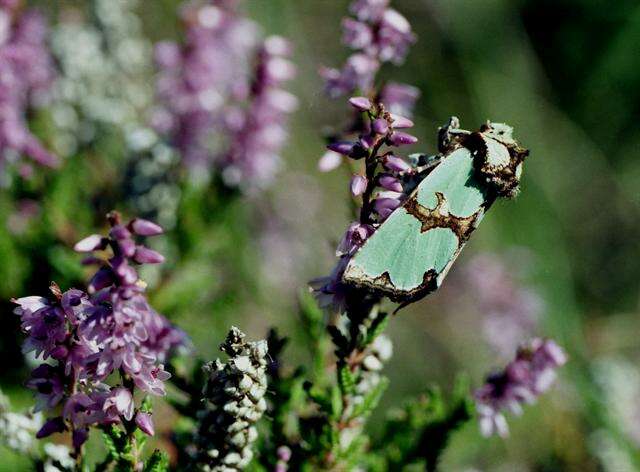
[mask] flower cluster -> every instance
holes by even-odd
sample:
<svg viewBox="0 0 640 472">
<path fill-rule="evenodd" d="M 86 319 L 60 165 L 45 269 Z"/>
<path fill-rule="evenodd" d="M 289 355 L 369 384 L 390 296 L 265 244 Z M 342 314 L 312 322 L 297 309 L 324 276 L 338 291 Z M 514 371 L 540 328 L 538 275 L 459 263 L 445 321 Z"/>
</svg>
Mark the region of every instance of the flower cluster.
<svg viewBox="0 0 640 472">
<path fill-rule="evenodd" d="M 476 407 L 478 412 L 482 435 L 489 436 L 495 433 L 503 437 L 508 436 L 508 427 L 503 411 L 509 411 L 517 415 L 521 413 L 523 403 L 533 403 L 538 397 L 549 389 L 555 380 L 557 369 L 566 363 L 567 359 L 565 352 L 554 341 L 536 338 L 527 345 L 518 349 L 515 359 L 509 363 L 503 371 L 489 376 L 485 384 L 475 392 Z"/>
<path fill-rule="evenodd" d="M 237 10 L 236 2 L 210 1 L 187 3 L 180 12 L 186 28 L 184 45 L 167 41 L 156 44 L 155 56 L 159 72 L 156 86 L 158 97 L 162 105 L 154 113 L 152 121 L 156 130 L 171 137 L 173 143 L 181 153 L 185 165 L 190 168 L 207 168 L 222 148 L 221 138 L 225 116 L 224 109 L 229 100 L 243 100 L 248 96 L 250 87 L 248 80 L 252 52 L 258 43 L 257 25 L 242 17 Z"/>
<path fill-rule="evenodd" d="M 58 152 L 65 155 L 72 155 L 80 146 L 94 142 L 100 135 L 99 131 L 106 126 L 112 127 L 126 134 L 135 134 L 144 124 L 153 95 L 148 86 L 148 78 L 152 72 L 151 43 L 144 37 L 141 22 L 135 12 L 139 0 L 91 0 L 88 4 L 90 8 L 89 20 L 83 20 L 81 11 L 66 10 L 62 21 L 56 25 L 51 34 L 52 49 L 60 69 L 60 76 L 55 85 L 55 92 L 51 112 L 56 129 L 53 143 Z"/>
<path fill-rule="evenodd" d="M 20 316 L 22 329 L 28 336 L 23 348 L 25 352 L 33 351 L 44 360 L 51 358 L 53 362 L 44 363 L 33 370 L 27 386 L 36 392 L 37 410 L 50 410 L 63 403 L 62 415 L 49 419 L 38 433 L 39 438 L 57 432 L 72 430 L 74 447 L 78 450 L 88 437 L 89 427 L 96 424 L 106 425 L 135 420 L 142 431 L 152 434 L 153 428 L 147 413 L 136 410 L 133 396 L 135 386 L 145 393 L 164 395 L 164 383 L 169 377 L 162 364 L 173 349 L 184 343 L 184 335 L 150 307 L 144 294 L 145 284 L 139 277 L 134 264 L 157 263 L 164 261 L 160 254 L 136 242 L 136 237 L 153 236 L 162 233 L 162 229 L 150 221 L 135 219 L 123 225 L 117 213 L 110 213 L 111 231 L 107 237 L 95 234 L 77 242 L 76 251 L 89 253 L 110 248 L 113 254 L 107 261 L 92 254 L 84 260 L 85 264 L 100 264 L 99 268 L 89 283 L 87 292 L 75 289 L 62 292 L 55 284 L 51 288 L 52 295 L 50 299 L 35 296 L 16 299 L 16 314 Z M 112 387 L 106 383 L 114 372 L 120 373 L 121 383 Z"/>
<path fill-rule="evenodd" d="M 180 152 L 185 166 L 195 172 L 209 171 L 214 164 L 221 171 L 226 185 L 248 187 L 255 185 L 259 187 L 269 184 L 279 164 L 279 152 L 286 138 L 285 119 L 297 106 L 295 97 L 281 89 L 282 84 L 295 76 L 295 67 L 286 59 L 291 53 L 291 45 L 281 37 L 269 37 L 261 42 L 256 24 L 240 15 L 236 1 L 211 0 L 207 2 L 188 3 L 182 10 L 182 17 L 186 25 L 186 43 L 182 46 L 172 42 L 160 42 L 156 48 L 156 59 L 159 69 L 157 92 L 162 105 L 153 114 L 153 124 L 157 131 L 170 137 L 173 144 Z"/>
<path fill-rule="evenodd" d="M 543 308 L 543 303 L 539 295 L 531 288 L 523 285 L 507 264 L 505 259 L 498 254 L 484 253 L 476 256 L 469 261 L 462 271 L 463 283 L 468 292 L 473 305 L 482 316 L 483 331 L 488 342 L 502 355 L 509 356 L 525 338 L 533 332 Z M 509 255 L 521 261 L 526 254 L 518 253 L 513 253 Z"/>
<path fill-rule="evenodd" d="M 228 107 L 225 118 L 226 126 L 229 131 L 229 148 L 219 164 L 223 169 L 222 175 L 227 185 L 234 186 L 250 184 L 262 187 L 272 181 L 280 162 L 279 153 L 287 138 L 286 117 L 297 108 L 297 100 L 293 95 L 281 88 L 282 83 L 295 77 L 295 66 L 287 59 L 291 54 L 291 44 L 280 36 L 271 36 L 265 39 L 258 54 L 258 61 L 247 107 Z"/>
<path fill-rule="evenodd" d="M 58 158 L 47 150 L 28 129 L 25 116 L 30 107 L 42 105 L 48 93 L 55 76 L 53 61 L 46 45 L 47 27 L 42 17 L 34 11 L 18 12 L 18 2 L 13 0 L 0 3 L 0 168 L 7 162 L 16 162 L 22 155 L 26 155 L 38 164 L 51 167 L 58 165 Z M 19 169 L 22 175 L 29 175 L 30 167 L 26 165 Z"/>
<path fill-rule="evenodd" d="M 388 112 L 382 103 L 374 103 L 366 97 L 352 97 L 349 102 L 353 108 L 362 113 L 364 131 L 357 139 L 331 142 L 327 147 L 330 151 L 356 161 L 364 160 L 364 172 L 354 174 L 350 182 L 350 190 L 353 197 L 363 199 L 358 221 L 351 223 L 337 247 L 336 254 L 340 259 L 336 267 L 330 276 L 312 281 L 312 286 L 316 291 L 322 307 L 330 306 L 339 311 L 344 307 L 344 302 L 348 289 L 341 281 L 342 275 L 350 258 L 379 225 L 400 205 L 413 185 L 416 161 L 411 164 L 401 157 L 396 155 L 394 148 L 416 143 L 418 138 L 401 130 L 413 127 L 412 121 L 405 117 Z"/>
<path fill-rule="evenodd" d="M 415 42 L 415 37 L 406 18 L 397 11 L 388 6 L 390 0 L 354 0 L 351 5 L 351 11 L 355 18 L 351 17 L 344 18 L 342 22 L 343 32 L 343 43 L 355 51 L 347 60 L 342 69 L 324 68 L 320 72 L 324 79 L 327 93 L 333 98 L 350 94 L 357 90 L 368 91 L 372 88 L 376 74 L 383 62 L 390 62 L 400 65 L 404 60 L 411 44 Z"/>
<path fill-rule="evenodd" d="M 268 347 L 266 341 L 248 342 L 244 341 L 245 335 L 238 328 L 232 327 L 220 349 L 229 356 L 230 360 L 225 364 L 218 360 L 205 366 L 208 378 L 202 394 L 206 408 L 199 413 L 199 428 L 196 440 L 199 449 L 197 461 L 201 469 L 207 471 L 225 471 L 242 470 L 250 463 L 253 456 L 251 445 L 257 438 L 257 431 L 254 425 L 261 418 L 267 407 L 265 399 L 267 384 L 266 372 Z"/>
</svg>

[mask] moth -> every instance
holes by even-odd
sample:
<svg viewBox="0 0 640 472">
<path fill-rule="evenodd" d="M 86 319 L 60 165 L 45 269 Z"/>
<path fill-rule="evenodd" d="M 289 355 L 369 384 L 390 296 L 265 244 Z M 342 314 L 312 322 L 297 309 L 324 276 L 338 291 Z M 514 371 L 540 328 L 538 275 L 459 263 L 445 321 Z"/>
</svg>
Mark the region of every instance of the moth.
<svg viewBox="0 0 640 472">
<path fill-rule="evenodd" d="M 506 124 L 486 122 L 476 133 L 462 130 L 456 117 L 452 117 L 447 125 L 439 129 L 438 144 L 439 155 L 432 159 L 437 165 L 432 165 L 407 199 L 370 236 L 349 261 L 343 275 L 343 281 L 350 285 L 371 290 L 387 296 L 394 301 L 406 303 L 417 300 L 434 291 L 439 287 L 466 243 L 496 199 L 500 197 L 513 197 L 518 191 L 523 162 L 529 151 L 520 147 L 513 137 L 513 129 Z"/>
</svg>

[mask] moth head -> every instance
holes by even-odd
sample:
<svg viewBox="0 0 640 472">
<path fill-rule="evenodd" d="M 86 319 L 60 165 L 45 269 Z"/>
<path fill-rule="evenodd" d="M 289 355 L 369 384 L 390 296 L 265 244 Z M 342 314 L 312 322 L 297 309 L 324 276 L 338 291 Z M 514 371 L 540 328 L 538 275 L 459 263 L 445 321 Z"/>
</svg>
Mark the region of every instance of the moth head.
<svg viewBox="0 0 640 472">
<path fill-rule="evenodd" d="M 460 129 L 460 122 L 458 118 L 454 116 L 451 116 L 447 124 L 439 128 L 438 133 L 438 151 L 442 154 L 446 154 L 458 147 L 461 142 L 461 138 L 469 134 L 470 132 Z"/>
<path fill-rule="evenodd" d="M 517 142 L 513 137 L 513 128 L 506 124 L 488 122 L 482 126 L 478 132 L 472 133 L 464 144 L 473 153 L 476 171 L 482 180 L 486 181 L 496 192 L 500 196 L 511 198 L 517 195 L 523 167 L 523 161 L 530 152 L 519 146 Z"/>
</svg>

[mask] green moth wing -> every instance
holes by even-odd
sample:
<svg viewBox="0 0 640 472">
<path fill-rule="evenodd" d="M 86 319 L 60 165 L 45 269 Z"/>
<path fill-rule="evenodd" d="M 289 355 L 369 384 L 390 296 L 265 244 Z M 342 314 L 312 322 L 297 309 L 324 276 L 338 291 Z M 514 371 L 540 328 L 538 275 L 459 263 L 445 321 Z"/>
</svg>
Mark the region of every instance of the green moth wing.
<svg viewBox="0 0 640 472">
<path fill-rule="evenodd" d="M 396 301 L 408 302 L 421 297 L 437 289 L 468 240 L 497 196 L 501 195 L 500 188 L 495 185 L 490 175 L 479 170 L 484 164 L 487 169 L 511 169 L 516 152 L 512 152 L 512 145 L 481 130 L 476 133 L 465 132 L 452 144 L 439 165 L 422 180 L 414 191 L 365 242 L 348 263 L 343 275 L 343 281 L 349 284 L 370 289 L 383 294 Z M 517 188 L 517 183 L 510 182 L 510 189 Z M 521 167 L 523 155 L 517 164 Z"/>
</svg>

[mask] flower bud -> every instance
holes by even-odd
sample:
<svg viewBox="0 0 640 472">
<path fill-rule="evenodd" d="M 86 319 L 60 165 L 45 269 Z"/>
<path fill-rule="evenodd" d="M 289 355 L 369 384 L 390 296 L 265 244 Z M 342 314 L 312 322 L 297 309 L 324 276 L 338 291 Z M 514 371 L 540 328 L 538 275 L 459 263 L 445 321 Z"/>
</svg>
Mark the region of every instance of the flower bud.
<svg viewBox="0 0 640 472">
<path fill-rule="evenodd" d="M 351 180 L 350 186 L 351 192 L 353 196 L 357 196 L 361 195 L 365 192 L 367 185 L 367 178 L 359 174 L 354 174 Z"/>
<path fill-rule="evenodd" d="M 81 240 L 75 244 L 74 249 L 77 252 L 90 252 L 103 249 L 106 247 L 107 242 L 105 238 L 98 234 L 93 234 Z"/>
<path fill-rule="evenodd" d="M 141 236 L 153 236 L 158 235 L 163 233 L 163 229 L 158 225 L 150 221 L 144 219 L 138 218 L 134 218 L 129 224 L 130 229 L 135 233 Z"/>
<path fill-rule="evenodd" d="M 141 430 L 145 433 L 150 436 L 154 436 L 154 425 L 150 413 L 138 412 L 135 417 L 135 421 L 140 430 Z"/>
<path fill-rule="evenodd" d="M 388 174 L 382 174 L 379 178 L 379 185 L 384 188 L 391 191 L 398 192 L 402 192 L 403 188 L 401 183 L 398 178 Z"/>
<path fill-rule="evenodd" d="M 384 158 L 383 166 L 388 170 L 394 172 L 408 172 L 412 171 L 411 166 L 402 159 L 393 155 L 389 155 Z"/>
<path fill-rule="evenodd" d="M 163 255 L 155 251 L 144 246 L 137 246 L 135 250 L 134 260 L 141 264 L 145 263 L 150 264 L 162 263 L 165 259 Z"/>
<path fill-rule="evenodd" d="M 374 132 L 380 135 L 382 135 L 386 134 L 389 128 L 386 120 L 381 118 L 380 118 L 373 120 L 372 128 Z"/>
<path fill-rule="evenodd" d="M 388 139 L 389 144 L 394 146 L 398 146 L 414 144 L 419 140 L 415 136 L 402 132 L 394 132 Z"/>
<path fill-rule="evenodd" d="M 412 128 L 414 125 L 413 121 L 405 117 L 398 115 L 392 113 L 391 116 L 392 122 L 392 126 L 396 129 Z"/>
<path fill-rule="evenodd" d="M 337 141 L 327 145 L 327 149 L 346 156 L 350 155 L 354 149 L 356 143 L 349 141 Z"/>
<path fill-rule="evenodd" d="M 349 99 L 349 103 L 356 109 L 363 112 L 366 111 L 370 110 L 372 108 L 372 104 L 370 100 L 366 97 L 353 97 Z"/>
</svg>

